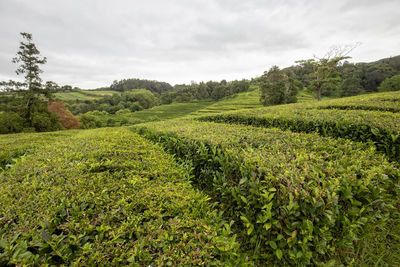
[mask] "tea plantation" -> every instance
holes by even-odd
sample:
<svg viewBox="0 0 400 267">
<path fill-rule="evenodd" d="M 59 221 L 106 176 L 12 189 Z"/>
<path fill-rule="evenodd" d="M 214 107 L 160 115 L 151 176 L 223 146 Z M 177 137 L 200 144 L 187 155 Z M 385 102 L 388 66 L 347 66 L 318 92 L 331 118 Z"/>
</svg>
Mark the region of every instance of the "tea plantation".
<svg viewBox="0 0 400 267">
<path fill-rule="evenodd" d="M 26 264 L 31 265 L 49 264 L 102 265 L 125 265 L 130 264 L 139 266 L 156 265 L 227 265 L 241 261 L 237 252 L 238 244 L 230 230 L 230 226 L 222 220 L 221 215 L 209 202 L 209 197 L 190 185 L 190 176 L 185 168 L 174 162 L 172 157 L 131 131 L 116 128 L 82 131 L 69 137 L 59 138 L 19 160 L 1 173 L 0 185 L 0 265 Z"/>
<path fill-rule="evenodd" d="M 227 108 L 238 99 L 226 100 L 220 108 L 215 103 L 184 118 L 139 124 L 128 128 L 107 128 L 35 134 L 0 135 L 0 265 L 79 265 L 186 266 L 202 265 L 213 266 L 301 266 L 309 265 L 328 266 L 396 266 L 400 261 L 399 179 L 400 175 L 400 93 L 393 92 L 368 95 L 332 100 L 267 107 L 248 106 L 243 102 L 242 109 Z"/>
</svg>

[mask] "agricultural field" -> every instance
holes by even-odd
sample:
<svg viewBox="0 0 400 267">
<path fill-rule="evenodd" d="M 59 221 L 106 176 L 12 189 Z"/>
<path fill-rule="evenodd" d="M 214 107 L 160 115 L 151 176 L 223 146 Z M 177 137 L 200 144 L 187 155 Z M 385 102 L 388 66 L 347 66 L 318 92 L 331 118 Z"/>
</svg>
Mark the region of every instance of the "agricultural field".
<svg viewBox="0 0 400 267">
<path fill-rule="evenodd" d="M 184 162 L 192 162 L 193 184 L 209 195 L 232 223 L 233 232 L 237 234 L 241 251 L 250 257 L 254 265 L 301 265 L 308 264 L 319 265 L 323 263 L 331 265 L 362 265 L 395 266 L 400 260 L 399 177 L 399 147 L 400 117 L 392 108 L 390 113 L 386 107 L 400 100 L 400 95 L 396 93 L 383 93 L 319 102 L 309 102 L 226 112 L 177 120 L 136 125 L 132 129 L 154 142 L 162 144 L 167 151 Z M 342 104 L 346 104 L 346 108 L 332 108 Z M 351 109 L 347 103 L 352 103 L 355 108 Z M 361 106 L 356 106 L 359 97 Z"/>
<path fill-rule="evenodd" d="M 400 260 L 400 186 L 399 148 L 400 114 L 394 109 L 400 98 L 399 93 L 382 93 L 319 102 L 313 101 L 279 106 L 263 107 L 255 103 L 257 91 L 252 91 L 217 102 L 175 103 L 133 113 L 117 114 L 136 121 L 134 126 L 39 133 L 24 133 L 0 136 L 0 265 L 82 265 L 183 266 L 203 265 L 216 266 L 292 266 L 296 265 L 357 266 L 396 266 Z"/>
<path fill-rule="evenodd" d="M 226 97 L 220 101 L 208 106 L 193 113 L 190 115 L 197 115 L 214 114 L 223 112 L 236 110 L 243 109 L 248 109 L 262 107 L 260 100 L 260 91 L 257 89 L 251 91 L 240 93 L 232 96 Z"/>
<path fill-rule="evenodd" d="M 84 90 L 80 90 L 78 91 L 68 92 L 64 92 L 56 93 L 54 94 L 56 98 L 62 100 L 60 101 L 73 102 L 77 101 L 94 100 L 99 99 L 105 96 L 110 96 L 114 94 L 120 94 L 119 92 L 113 91 L 96 91 Z"/>
<path fill-rule="evenodd" d="M 181 117 L 198 112 L 198 111 L 208 107 L 214 103 L 216 103 L 212 101 L 196 101 L 198 102 L 176 103 L 172 103 L 172 104 L 156 106 L 150 109 L 140 111 L 132 113 L 130 117 L 138 122 L 155 121 L 173 119 Z"/>
<path fill-rule="evenodd" d="M 46 144 L 32 154 L 27 155 L 0 173 L 0 265 L 38 265 L 42 264 L 61 265 L 98 265 L 107 262 L 112 265 L 129 265 L 146 266 L 150 264 L 160 265 L 230 265 L 241 260 L 237 251 L 238 245 L 235 236 L 231 234 L 229 224 L 223 221 L 221 215 L 209 202 L 209 197 L 204 193 L 193 188 L 190 182 L 191 177 L 184 165 L 179 165 L 159 147 L 152 144 L 131 131 L 121 128 L 105 129 L 81 131 Z"/>
<path fill-rule="evenodd" d="M 400 112 L 400 91 L 394 91 L 396 92 L 391 92 L 375 94 L 364 95 L 345 98 L 327 101 L 322 102 L 319 106 L 319 108 L 324 109 L 338 109 L 361 110 L 368 110 L 387 111 L 396 113 Z"/>
</svg>

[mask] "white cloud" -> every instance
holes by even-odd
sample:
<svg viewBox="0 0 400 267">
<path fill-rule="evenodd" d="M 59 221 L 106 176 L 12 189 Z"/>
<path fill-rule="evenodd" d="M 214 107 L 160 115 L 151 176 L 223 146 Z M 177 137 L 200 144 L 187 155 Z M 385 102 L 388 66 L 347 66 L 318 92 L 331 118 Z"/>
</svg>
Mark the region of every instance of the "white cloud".
<svg viewBox="0 0 400 267">
<path fill-rule="evenodd" d="M 249 78 L 260 74 L 272 65 L 289 66 L 299 59 L 309 58 L 316 54 L 322 55 L 331 45 L 363 42 L 352 54 L 354 61 L 370 61 L 399 54 L 400 50 L 400 19 L 397 13 L 400 8 L 400 2 L 396 0 L 373 1 L 369 0 L 342 0 L 332 1 L 302 0 L 273 1 L 255 0 L 244 1 L 234 0 L 177 0 L 165 1 L 159 0 L 137 1 L 120 0 L 108 1 L 103 0 L 67 1 L 37 0 L 1 0 L 0 8 L 0 78 L 6 79 L 15 77 L 11 59 L 18 49 L 19 35 L 21 31 L 31 32 L 39 49 L 48 59 L 43 76 L 44 79 L 86 88 L 106 86 L 116 79 L 133 77 L 163 80 L 173 84 L 192 81 Z"/>
</svg>

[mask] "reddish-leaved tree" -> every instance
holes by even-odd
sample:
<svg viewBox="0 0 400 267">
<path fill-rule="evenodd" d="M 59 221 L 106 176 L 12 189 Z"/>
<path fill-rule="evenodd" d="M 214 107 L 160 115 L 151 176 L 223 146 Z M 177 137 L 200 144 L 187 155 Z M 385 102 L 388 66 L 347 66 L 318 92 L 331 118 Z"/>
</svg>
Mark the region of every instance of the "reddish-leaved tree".
<svg viewBox="0 0 400 267">
<path fill-rule="evenodd" d="M 48 110 L 51 112 L 56 114 L 61 122 L 62 126 L 67 129 L 79 129 L 80 127 L 79 123 L 79 119 L 69 112 L 66 108 L 63 102 L 59 101 L 54 101 L 56 102 L 49 102 L 48 105 Z"/>
</svg>

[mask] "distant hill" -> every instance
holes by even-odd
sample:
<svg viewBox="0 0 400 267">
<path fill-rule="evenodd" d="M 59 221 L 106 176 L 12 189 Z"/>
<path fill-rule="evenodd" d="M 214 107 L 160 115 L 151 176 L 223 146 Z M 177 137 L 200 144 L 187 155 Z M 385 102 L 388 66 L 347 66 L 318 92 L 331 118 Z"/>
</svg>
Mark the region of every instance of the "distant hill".
<svg viewBox="0 0 400 267">
<path fill-rule="evenodd" d="M 136 78 L 132 78 L 130 79 L 125 79 L 118 81 L 114 81 L 107 90 L 116 91 L 122 92 L 127 91 L 134 89 L 146 89 L 154 93 L 160 94 L 163 93 L 171 91 L 174 89 L 169 83 L 152 80 L 140 79 Z M 102 91 L 105 88 L 101 88 Z"/>
</svg>

